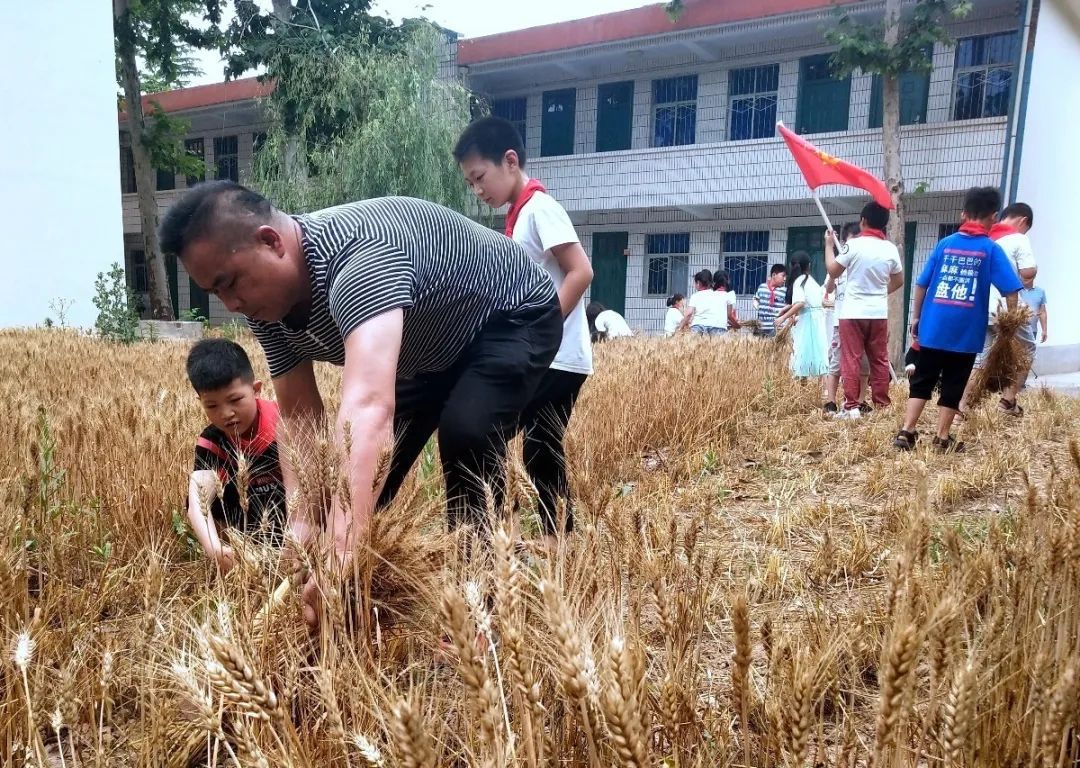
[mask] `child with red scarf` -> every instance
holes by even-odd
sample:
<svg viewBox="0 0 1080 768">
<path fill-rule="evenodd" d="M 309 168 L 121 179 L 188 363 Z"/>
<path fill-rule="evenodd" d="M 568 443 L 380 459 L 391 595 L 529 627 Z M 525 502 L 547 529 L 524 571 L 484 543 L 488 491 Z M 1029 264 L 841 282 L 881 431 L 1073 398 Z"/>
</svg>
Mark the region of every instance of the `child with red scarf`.
<svg viewBox="0 0 1080 768">
<path fill-rule="evenodd" d="M 831 230 L 826 233 L 825 256 L 828 274 L 835 280 L 846 274 L 844 299 L 839 311 L 839 332 L 841 348 L 841 375 L 844 393 L 844 406 L 835 416 L 840 418 L 856 419 L 860 417 L 860 362 L 865 353 L 869 364 L 871 394 L 875 407 L 886 407 L 891 403 L 888 392 L 891 376 L 888 354 L 888 295 L 903 287 L 903 267 L 896 246 L 887 240 L 884 230 L 889 220 L 889 210 L 872 200 L 864 206 L 861 213 L 859 234 L 847 240 L 847 250 L 837 256 L 834 251 L 834 234 Z"/>
<path fill-rule="evenodd" d="M 988 236 L 1000 205 L 1000 192 L 994 187 L 972 188 L 966 195 L 960 231 L 940 241 L 928 260 L 915 286 L 911 326 L 911 338 L 919 343 L 915 372 L 910 381 L 910 394 L 903 426 L 894 441 L 894 447 L 911 451 L 917 439 L 916 426 L 934 387 L 940 383 L 939 414 L 934 447 L 941 452 L 964 450 L 964 445 L 951 437 L 950 428 L 956 416 L 978 352 L 982 349 L 988 313 L 990 289 L 992 285 L 1001 292 L 1009 308 L 1015 307 L 1021 282 L 1004 251 Z"/>
<path fill-rule="evenodd" d="M 547 271 L 557 290 L 564 318 L 563 338 L 559 351 L 520 421 L 524 433 L 523 456 L 528 472 L 538 492 L 541 527 L 550 544 L 557 533 L 559 506 L 565 507 L 565 532 L 573 528 L 563 442 L 564 433 L 580 389 L 592 370 L 591 343 L 583 298 L 593 276 L 590 260 L 582 247 L 567 213 L 539 182 L 525 174 L 526 152 L 519 132 L 509 121 L 494 117 L 485 117 L 472 122 L 460 136 L 453 153 L 472 192 L 494 209 L 509 204 L 504 233 L 523 246 L 530 256 Z"/>
</svg>

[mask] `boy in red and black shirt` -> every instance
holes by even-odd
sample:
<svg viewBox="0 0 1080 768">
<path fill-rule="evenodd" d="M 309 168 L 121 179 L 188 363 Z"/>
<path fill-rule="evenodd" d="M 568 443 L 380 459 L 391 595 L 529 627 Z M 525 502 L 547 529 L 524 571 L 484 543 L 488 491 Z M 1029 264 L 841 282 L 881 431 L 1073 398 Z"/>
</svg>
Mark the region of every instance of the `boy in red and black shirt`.
<svg viewBox="0 0 1080 768">
<path fill-rule="evenodd" d="M 232 549 L 221 541 L 217 526 L 233 527 L 245 533 L 269 536 L 271 541 L 279 541 L 285 518 L 285 495 L 276 439 L 278 412 L 276 403 L 259 398 L 262 385 L 256 380 L 248 355 L 238 344 L 224 339 L 207 339 L 197 343 L 189 354 L 186 365 L 187 375 L 210 422 L 197 439 L 188 497 L 188 518 L 196 537 L 207 554 L 214 558 L 221 572 L 226 573 L 235 563 Z M 203 507 L 211 499 L 209 516 Z"/>
</svg>

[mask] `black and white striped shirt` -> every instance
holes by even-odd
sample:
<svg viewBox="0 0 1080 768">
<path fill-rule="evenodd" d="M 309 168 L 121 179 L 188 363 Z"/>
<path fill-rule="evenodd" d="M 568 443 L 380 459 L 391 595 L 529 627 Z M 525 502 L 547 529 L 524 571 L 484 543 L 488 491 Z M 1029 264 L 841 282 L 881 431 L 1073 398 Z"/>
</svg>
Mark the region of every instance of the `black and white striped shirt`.
<svg viewBox="0 0 1080 768">
<path fill-rule="evenodd" d="M 388 197 L 357 202 L 295 217 L 303 233 L 303 250 L 311 279 L 312 303 L 305 327 L 292 327 L 286 322 L 247 321 L 267 356 L 271 377 L 281 376 L 306 359 L 344 365 L 344 339 L 364 322 L 393 309 L 404 309 L 403 333 L 398 366 L 399 379 L 450 369 L 493 314 L 538 307 L 552 302 L 557 294 L 549 277 L 517 243 L 443 206 L 412 198 Z"/>
</svg>

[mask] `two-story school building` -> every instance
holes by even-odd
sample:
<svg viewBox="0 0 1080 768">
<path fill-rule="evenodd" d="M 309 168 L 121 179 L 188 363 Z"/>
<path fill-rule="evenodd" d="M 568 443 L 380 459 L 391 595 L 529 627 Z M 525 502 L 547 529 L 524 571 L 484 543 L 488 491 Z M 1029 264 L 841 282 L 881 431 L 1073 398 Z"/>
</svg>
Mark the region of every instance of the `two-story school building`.
<svg viewBox="0 0 1080 768">
<path fill-rule="evenodd" d="M 647 333 L 660 330 L 667 295 L 690 292 L 692 275 L 701 268 L 728 270 L 740 296 L 740 315 L 751 317 L 750 297 L 773 263 L 784 262 L 798 249 L 810 252 L 817 276 L 823 277 L 823 224 L 802 178 L 774 126 L 779 119 L 828 152 L 881 175 L 881 89 L 878 77 L 859 73 L 840 80 L 831 75 L 823 30 L 837 22 L 833 0 L 765 0 L 755 3 L 688 0 L 677 23 L 659 5 L 457 42 L 457 70 L 473 90 L 484 96 L 492 112 L 515 122 L 526 141 L 529 174 L 539 177 L 570 214 L 595 268 L 590 297 L 624 313 L 632 326 Z M 1068 305 L 1066 265 L 1072 240 L 1058 221 L 1069 218 L 1078 196 L 1067 167 L 1080 167 L 1080 151 L 1068 137 L 1068 117 L 1080 117 L 1080 84 L 1062 73 L 1080 71 L 1080 18 L 1067 0 L 978 0 L 968 17 L 949 26 L 956 44 L 934 46 L 930 74 L 908 74 L 901 79 L 902 163 L 908 197 L 905 267 L 915 275 L 938 239 L 956 229 L 964 190 L 975 185 L 1000 186 L 1007 200 L 1024 199 L 1037 209 L 1032 236 L 1051 315 L 1051 342 L 1040 352 L 1039 367 L 1046 371 L 1080 369 L 1080 309 Z M 193 103 L 174 110 L 193 118 L 193 135 L 218 176 L 242 178 L 261 129 L 253 80 L 168 93 L 162 99 L 188 94 Z M 854 219 L 867 196 L 845 187 L 826 187 L 821 194 L 835 226 Z M 205 298 L 179 275 L 178 307 L 200 305 L 214 321 L 228 315 L 215 300 Z M 138 284 L 138 216 L 133 197 L 125 199 L 125 231 L 130 234 L 128 264 Z M 867 20 L 881 19 L 883 4 L 875 0 L 845 4 Z M 177 189 L 194 180 L 172 179 Z"/>
</svg>

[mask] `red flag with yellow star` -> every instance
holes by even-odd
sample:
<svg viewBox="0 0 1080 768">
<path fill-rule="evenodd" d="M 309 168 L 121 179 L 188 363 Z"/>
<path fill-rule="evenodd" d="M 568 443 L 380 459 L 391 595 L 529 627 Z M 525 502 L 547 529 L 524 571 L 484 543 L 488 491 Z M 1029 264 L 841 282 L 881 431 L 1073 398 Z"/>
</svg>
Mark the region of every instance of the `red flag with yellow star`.
<svg viewBox="0 0 1080 768">
<path fill-rule="evenodd" d="M 859 167 L 830 155 L 788 129 L 782 123 L 778 123 L 778 129 L 810 188 L 815 190 L 819 187 L 828 184 L 837 184 L 855 187 L 869 192 L 877 203 L 888 209 L 893 209 L 893 203 L 888 189 L 884 182 Z"/>
</svg>

